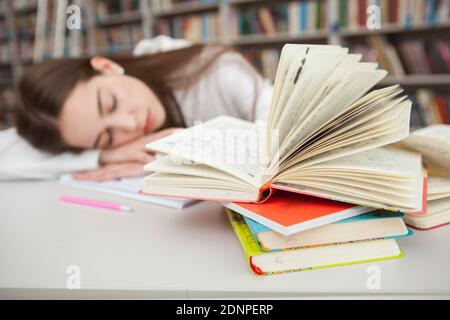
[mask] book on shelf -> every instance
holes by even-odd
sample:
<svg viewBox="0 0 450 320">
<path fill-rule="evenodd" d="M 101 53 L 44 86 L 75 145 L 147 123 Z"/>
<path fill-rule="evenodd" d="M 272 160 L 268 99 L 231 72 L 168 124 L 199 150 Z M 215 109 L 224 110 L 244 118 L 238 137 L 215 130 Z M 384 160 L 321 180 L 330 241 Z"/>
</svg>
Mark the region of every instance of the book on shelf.
<svg viewBox="0 0 450 320">
<path fill-rule="evenodd" d="M 322 0 L 317 1 L 301 1 L 278 4 L 270 6 L 262 6 L 246 8 L 236 8 L 231 11 L 231 25 L 236 27 L 231 29 L 231 33 L 232 37 L 236 38 L 241 35 L 262 34 L 272 35 L 281 34 L 287 34 L 296 35 L 301 33 L 318 31 L 319 30 L 326 30 L 328 23 L 326 2 Z"/>
<path fill-rule="evenodd" d="M 214 4 L 218 3 L 218 0 L 151 0 L 151 6 L 153 10 L 157 13 L 162 12 L 167 12 L 176 8 L 180 6 L 199 5 L 205 5 Z"/>
<path fill-rule="evenodd" d="M 450 95 L 440 94 L 434 93 L 433 91 L 426 89 L 419 89 L 412 98 L 416 108 L 412 108 L 415 110 L 415 119 L 413 118 L 411 119 L 417 122 L 415 122 L 418 127 L 429 126 L 439 124 L 450 124 Z"/>
<path fill-rule="evenodd" d="M 141 24 L 134 24 L 128 25 L 115 26 L 111 27 L 98 29 L 95 30 L 95 39 L 96 47 L 97 51 L 106 54 L 116 54 L 125 52 L 127 53 L 131 53 L 135 45 L 142 39 L 143 35 L 143 30 Z"/>
<path fill-rule="evenodd" d="M 361 55 L 349 54 L 347 49 L 336 46 L 304 45 L 286 44 L 283 49 L 274 86 L 274 91 L 266 128 L 261 132 L 256 124 L 229 117 L 219 117 L 146 145 L 148 149 L 169 155 L 144 166 L 146 170 L 154 173 L 145 178 L 144 193 L 232 202 L 263 202 L 276 190 L 280 190 L 322 197 L 344 202 L 402 212 L 423 212 L 425 207 L 424 194 L 426 187 L 426 177 L 419 154 L 383 146 L 402 140 L 408 136 L 411 105 L 397 85 L 369 92 L 371 88 L 386 76 L 386 71 L 377 69 L 377 64 L 360 62 Z"/>
<path fill-rule="evenodd" d="M 355 30 L 362 29 L 366 29 L 368 16 L 367 9 L 372 5 L 376 5 L 380 11 L 381 26 L 396 26 L 410 28 L 415 26 L 432 25 L 448 23 L 450 19 L 449 9 L 450 5 L 447 0 L 416 0 L 412 1 L 408 0 L 329 0 L 329 6 L 330 16 L 329 14 L 330 24 L 333 29 Z"/>
<path fill-rule="evenodd" d="M 250 63 L 254 66 L 260 71 L 264 78 L 268 79 L 274 83 L 278 64 L 280 57 L 280 50 L 275 48 L 268 48 L 270 49 L 248 50 L 243 50 L 242 53 Z"/>
<path fill-rule="evenodd" d="M 412 74 L 450 74 L 450 41 L 446 40 L 425 41 L 421 40 L 404 40 L 398 42 L 398 48 L 399 54 L 404 64 L 407 73 Z"/>
<path fill-rule="evenodd" d="M 184 16 L 178 16 L 171 18 L 165 18 L 157 20 L 157 27 L 158 33 L 170 36 L 176 38 L 183 38 L 193 42 L 201 42 L 203 43 L 215 41 L 219 41 L 222 36 L 222 31 L 220 19 L 218 13 L 203 13 L 201 14 L 192 14 Z"/>
<path fill-rule="evenodd" d="M 140 0 L 101 0 L 95 2 L 96 8 L 96 20 L 100 23 L 107 21 L 109 17 L 114 16 L 121 15 L 125 15 L 129 13 L 139 12 L 140 8 Z"/>
<path fill-rule="evenodd" d="M 381 210 L 377 210 L 335 222 L 287 236 L 281 234 L 243 215 L 244 219 L 257 242 L 263 251 L 270 251 L 296 249 L 346 243 L 394 238 L 402 237 L 412 235 L 412 231 L 408 230 L 403 220 L 404 214 L 400 213 L 392 214 L 394 213 Z"/>
<path fill-rule="evenodd" d="M 37 0 L 16 0 L 14 1 L 13 2 L 13 9 L 16 11 L 24 10 L 29 9 L 34 9 L 37 5 Z"/>
<path fill-rule="evenodd" d="M 405 218 L 406 223 L 414 228 L 426 230 L 449 224 L 450 222 L 450 125 L 435 125 L 415 131 L 406 139 L 398 144 L 398 146 L 421 153 L 424 161 L 428 167 L 430 175 L 428 179 L 427 208 L 427 212 L 422 216 L 418 216 L 407 214 Z"/>
<path fill-rule="evenodd" d="M 241 245 L 247 260 L 247 263 L 255 275 L 270 275 L 298 271 L 303 271 L 323 268 L 340 266 L 384 260 L 402 257 L 404 254 L 394 239 L 388 239 L 356 242 L 288 250 L 280 250 L 273 252 L 263 251 L 255 239 L 249 227 L 246 223 L 242 216 L 227 209 L 227 215 L 231 225 Z"/>
</svg>

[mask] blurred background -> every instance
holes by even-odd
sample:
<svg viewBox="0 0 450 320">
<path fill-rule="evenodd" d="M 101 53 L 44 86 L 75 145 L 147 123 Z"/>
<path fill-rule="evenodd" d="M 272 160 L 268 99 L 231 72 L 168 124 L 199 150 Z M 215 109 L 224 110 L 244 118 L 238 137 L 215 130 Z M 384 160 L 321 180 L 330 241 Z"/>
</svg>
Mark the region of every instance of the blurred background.
<svg viewBox="0 0 450 320">
<path fill-rule="evenodd" d="M 0 130 L 13 125 L 13 112 L 16 99 L 13 87 L 15 82 L 27 66 L 44 60 L 67 56 L 113 55 L 130 53 L 139 40 L 162 34 L 202 43 L 222 43 L 234 46 L 248 58 L 265 77 L 274 80 L 281 48 L 285 42 L 294 43 L 336 44 L 349 47 L 352 51 L 361 53 L 366 61 L 376 61 L 391 74 L 379 85 L 383 86 L 398 83 L 407 91 L 414 103 L 411 121 L 414 128 L 439 123 L 450 123 L 450 0 L 305 0 L 301 1 L 245 0 L 0 0 Z M 80 12 L 80 21 L 75 20 Z"/>
</svg>

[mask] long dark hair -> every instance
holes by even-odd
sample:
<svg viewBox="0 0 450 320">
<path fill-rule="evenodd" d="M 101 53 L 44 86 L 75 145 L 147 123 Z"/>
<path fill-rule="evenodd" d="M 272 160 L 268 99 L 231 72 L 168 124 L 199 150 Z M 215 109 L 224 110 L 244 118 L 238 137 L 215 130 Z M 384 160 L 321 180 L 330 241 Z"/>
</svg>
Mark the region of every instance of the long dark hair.
<svg viewBox="0 0 450 320">
<path fill-rule="evenodd" d="M 20 102 L 16 110 L 15 123 L 18 133 L 32 145 L 38 149 L 52 153 L 58 153 L 66 151 L 80 152 L 80 150 L 67 145 L 62 139 L 58 125 L 58 121 L 64 102 L 70 93 L 78 83 L 88 81 L 100 73 L 91 67 L 90 58 L 63 58 L 48 61 L 30 66 L 24 73 L 17 85 Z M 184 120 L 173 94 L 174 89 L 187 88 L 196 82 L 201 75 L 205 72 L 223 52 L 233 50 L 229 47 L 216 45 L 207 46 L 198 44 L 190 47 L 148 55 L 138 56 L 127 55 L 110 57 L 110 59 L 121 65 L 125 70 L 126 74 L 140 79 L 152 89 L 161 101 L 167 113 L 167 120 L 163 127 L 175 126 L 180 127 L 184 126 Z"/>
</svg>

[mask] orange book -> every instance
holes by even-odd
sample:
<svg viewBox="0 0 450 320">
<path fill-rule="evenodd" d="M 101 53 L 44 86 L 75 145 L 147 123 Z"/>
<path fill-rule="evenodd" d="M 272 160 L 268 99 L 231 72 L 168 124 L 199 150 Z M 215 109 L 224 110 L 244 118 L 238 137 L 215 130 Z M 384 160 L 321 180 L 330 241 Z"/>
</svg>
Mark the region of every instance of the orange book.
<svg viewBox="0 0 450 320">
<path fill-rule="evenodd" d="M 282 191 L 277 191 L 268 199 L 264 202 L 259 204 L 253 203 L 225 203 L 224 206 L 270 228 L 275 231 L 286 236 L 303 231 L 345 219 L 354 217 L 361 214 L 373 211 L 373 208 L 354 205 L 322 198 Z"/>
</svg>

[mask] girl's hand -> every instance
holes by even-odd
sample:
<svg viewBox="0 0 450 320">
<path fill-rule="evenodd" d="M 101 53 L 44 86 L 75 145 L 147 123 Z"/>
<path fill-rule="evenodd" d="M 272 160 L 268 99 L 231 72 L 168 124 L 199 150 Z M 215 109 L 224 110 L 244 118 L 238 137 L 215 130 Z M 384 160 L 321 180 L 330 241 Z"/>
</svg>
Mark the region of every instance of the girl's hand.
<svg viewBox="0 0 450 320">
<path fill-rule="evenodd" d="M 78 180 L 102 181 L 115 179 L 120 178 L 135 177 L 144 175 L 143 164 L 141 163 L 133 163 L 125 163 L 109 164 L 102 167 L 98 169 L 82 172 L 80 172 L 73 174 L 73 177 Z"/>
<path fill-rule="evenodd" d="M 162 138 L 171 134 L 179 128 L 169 128 L 161 131 L 146 135 L 131 142 L 115 148 L 102 150 L 100 154 L 100 165 L 104 166 L 109 164 L 120 163 L 127 163 L 134 162 L 144 164 L 150 162 L 155 158 L 145 149 L 145 145 L 151 142 Z"/>
</svg>

